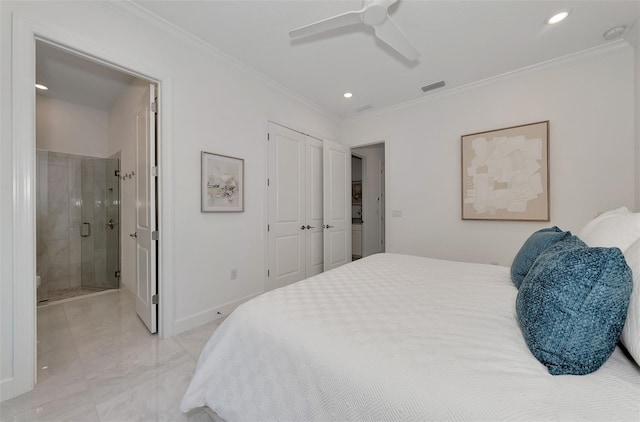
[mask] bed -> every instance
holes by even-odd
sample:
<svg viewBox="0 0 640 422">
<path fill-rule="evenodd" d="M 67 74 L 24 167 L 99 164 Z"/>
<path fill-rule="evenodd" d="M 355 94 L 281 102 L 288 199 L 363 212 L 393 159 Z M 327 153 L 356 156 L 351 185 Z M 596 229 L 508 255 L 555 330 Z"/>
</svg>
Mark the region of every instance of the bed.
<svg viewBox="0 0 640 422">
<path fill-rule="evenodd" d="M 623 420 L 640 421 L 640 367 L 618 346 L 600 369 L 588 375 L 552 376 L 528 349 L 518 322 L 514 305 L 518 291 L 511 280 L 509 267 L 440 260 L 413 256 L 385 253 L 371 256 L 283 288 L 266 293 L 238 307 L 217 330 L 202 352 L 195 374 L 181 404 L 183 412 L 205 405 L 226 421 L 469 420 Z"/>
</svg>

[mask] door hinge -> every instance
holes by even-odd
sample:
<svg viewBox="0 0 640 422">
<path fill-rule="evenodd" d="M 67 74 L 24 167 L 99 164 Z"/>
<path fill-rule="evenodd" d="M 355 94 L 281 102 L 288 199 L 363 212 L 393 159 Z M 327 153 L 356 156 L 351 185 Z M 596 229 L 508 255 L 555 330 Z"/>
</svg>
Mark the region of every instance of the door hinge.
<svg viewBox="0 0 640 422">
<path fill-rule="evenodd" d="M 267 228 L 268 233 L 270 230 L 270 226 L 268 223 Z"/>
<path fill-rule="evenodd" d="M 151 172 L 154 177 L 157 177 L 158 175 L 158 168 L 157 166 L 153 166 L 151 169 Z"/>
<path fill-rule="evenodd" d="M 268 142 L 270 139 L 270 135 L 268 132 L 267 137 Z"/>
<path fill-rule="evenodd" d="M 153 113 L 157 113 L 158 109 L 158 105 L 157 101 L 155 101 L 151 103 L 151 110 Z"/>
<path fill-rule="evenodd" d="M 267 181 L 267 185 L 270 186 L 270 180 L 268 177 Z"/>
<path fill-rule="evenodd" d="M 267 276 L 270 277 L 270 270 L 266 271 L 268 272 Z"/>
<path fill-rule="evenodd" d="M 151 235 L 151 239 L 155 241 L 159 240 L 159 232 L 157 231 L 152 231 Z"/>
<path fill-rule="evenodd" d="M 120 270 L 116 270 L 115 273 L 115 278 L 120 278 L 121 276 L 121 272 Z"/>
<path fill-rule="evenodd" d="M 156 294 L 152 296 L 151 301 L 153 305 L 157 305 L 159 302 L 159 298 L 158 294 Z"/>
</svg>

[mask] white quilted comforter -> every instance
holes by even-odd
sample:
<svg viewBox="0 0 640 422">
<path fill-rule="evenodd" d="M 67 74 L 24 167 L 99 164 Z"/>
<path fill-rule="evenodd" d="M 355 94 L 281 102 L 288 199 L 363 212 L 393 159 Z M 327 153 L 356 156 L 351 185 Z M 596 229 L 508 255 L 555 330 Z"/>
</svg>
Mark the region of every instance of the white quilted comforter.
<svg viewBox="0 0 640 422">
<path fill-rule="evenodd" d="M 203 350 L 194 376 L 180 406 L 183 411 L 207 405 L 226 421 L 342 421 L 363 420 L 378 421 L 473 420 L 640 420 L 640 368 L 618 348 L 601 369 L 587 376 L 553 376 L 532 356 L 523 339 L 515 315 L 516 288 L 512 285 L 507 267 L 453 262 L 393 254 L 379 254 L 265 294 L 238 307 L 218 329 Z"/>
</svg>

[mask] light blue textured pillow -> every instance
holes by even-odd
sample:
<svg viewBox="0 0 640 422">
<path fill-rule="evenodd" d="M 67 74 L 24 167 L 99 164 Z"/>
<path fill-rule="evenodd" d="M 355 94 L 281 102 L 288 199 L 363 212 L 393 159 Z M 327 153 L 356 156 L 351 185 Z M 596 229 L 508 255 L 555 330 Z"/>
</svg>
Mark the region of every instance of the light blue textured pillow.
<svg viewBox="0 0 640 422">
<path fill-rule="evenodd" d="M 554 375 L 568 374 L 583 375 L 597 370 L 609 357 L 615 348 L 624 325 L 632 287 L 632 274 L 619 248 L 588 248 L 575 235 L 550 247 L 540 255 L 525 278 L 519 290 L 516 302 L 516 310 L 525 340 L 533 355 Z"/>
<path fill-rule="evenodd" d="M 535 232 L 528 238 L 514 258 L 511 268 L 511 278 L 517 288 L 520 288 L 521 283 L 540 254 L 550 246 L 570 236 L 571 232 L 564 232 L 556 226 L 542 229 Z"/>
</svg>

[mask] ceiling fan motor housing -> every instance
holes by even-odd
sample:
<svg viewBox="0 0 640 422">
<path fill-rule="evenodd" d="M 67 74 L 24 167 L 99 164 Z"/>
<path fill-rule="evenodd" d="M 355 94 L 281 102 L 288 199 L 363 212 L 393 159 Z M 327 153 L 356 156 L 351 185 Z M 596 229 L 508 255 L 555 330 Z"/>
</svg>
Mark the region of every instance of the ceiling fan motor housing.
<svg viewBox="0 0 640 422">
<path fill-rule="evenodd" d="M 385 6 L 378 4 L 371 4 L 370 6 L 366 7 L 361 16 L 362 21 L 367 25 L 372 26 L 378 25 L 385 21 L 387 17 L 387 9 Z"/>
</svg>

